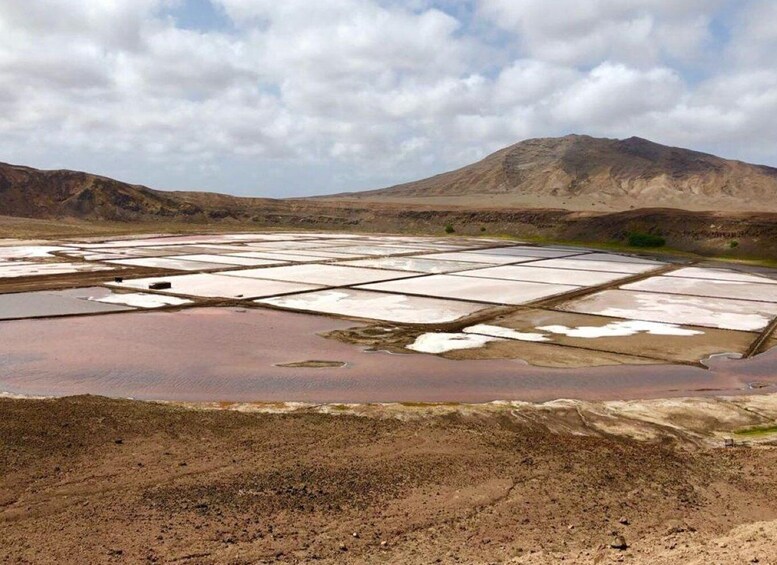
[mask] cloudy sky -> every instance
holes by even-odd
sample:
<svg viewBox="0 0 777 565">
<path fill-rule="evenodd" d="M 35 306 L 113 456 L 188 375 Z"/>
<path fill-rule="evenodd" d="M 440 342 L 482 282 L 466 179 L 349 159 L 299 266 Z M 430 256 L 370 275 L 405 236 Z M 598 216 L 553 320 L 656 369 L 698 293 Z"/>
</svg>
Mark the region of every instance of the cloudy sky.
<svg viewBox="0 0 777 565">
<path fill-rule="evenodd" d="M 80 169 L 165 189 L 205 189 L 244 195 L 291 196 L 380 187 L 425 176 L 465 164 L 520 139 L 578 133 L 610 137 L 638 136 L 777 167 L 777 0 L 0 0 L 0 161 L 50 168 Z"/>
</svg>

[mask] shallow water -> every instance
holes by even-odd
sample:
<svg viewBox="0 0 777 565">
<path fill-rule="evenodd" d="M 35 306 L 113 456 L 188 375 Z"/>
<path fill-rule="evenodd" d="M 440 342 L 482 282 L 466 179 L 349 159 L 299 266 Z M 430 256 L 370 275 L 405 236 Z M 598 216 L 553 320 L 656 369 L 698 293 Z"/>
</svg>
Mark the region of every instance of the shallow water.
<svg viewBox="0 0 777 565">
<path fill-rule="evenodd" d="M 115 397 L 188 401 L 287 401 L 336 402 L 441 401 L 483 402 L 498 399 L 542 401 L 557 398 L 609 399 L 710 394 L 753 393 L 747 383 L 767 384 L 760 392 L 777 392 L 777 349 L 749 360 L 713 360 L 711 370 L 687 366 L 621 366 L 579 369 L 552 369 L 533 367 L 516 360 L 486 360 L 454 361 L 423 354 L 395 355 L 365 352 L 362 347 L 319 337 L 317 333 L 359 325 L 353 322 L 320 316 L 270 310 L 200 308 L 176 312 L 141 312 L 61 319 L 0 321 L 0 392 L 34 395 L 98 394 Z M 278 367 L 309 360 L 346 362 L 345 368 Z"/>
</svg>

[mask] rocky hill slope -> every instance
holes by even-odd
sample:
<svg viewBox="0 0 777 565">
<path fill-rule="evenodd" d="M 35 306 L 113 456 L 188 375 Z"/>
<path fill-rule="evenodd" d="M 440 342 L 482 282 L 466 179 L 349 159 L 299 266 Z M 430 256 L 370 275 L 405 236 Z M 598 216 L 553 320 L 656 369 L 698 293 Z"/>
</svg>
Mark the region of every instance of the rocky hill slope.
<svg viewBox="0 0 777 565">
<path fill-rule="evenodd" d="M 18 237 L 21 221 L 46 222 L 46 233 L 59 233 L 73 223 L 94 226 L 112 222 L 172 226 L 215 224 L 245 228 L 334 229 L 379 232 L 443 233 L 444 226 L 454 226 L 456 235 L 499 235 L 592 242 L 625 242 L 631 232 L 659 234 L 673 248 L 705 254 L 777 259 L 777 169 L 724 160 L 710 155 L 666 147 L 637 139 L 618 141 L 570 136 L 558 139 L 526 141 L 496 153 L 474 165 L 422 181 L 378 191 L 317 198 L 286 199 L 244 198 L 215 193 L 159 191 L 91 174 L 66 170 L 48 171 L 0 163 L 0 235 Z"/>
<path fill-rule="evenodd" d="M 530 139 L 501 150 L 472 165 L 425 179 L 367 192 L 337 195 L 341 198 L 456 205 L 472 207 L 494 207 L 498 206 L 610 211 L 657 207 L 693 210 L 777 211 L 777 169 L 730 160 L 686 149 L 665 146 L 635 137 L 623 140 L 594 138 L 588 136 L 571 135 L 559 138 Z"/>
<path fill-rule="evenodd" d="M 144 219 L 168 219 L 178 221 L 197 221 L 229 218 L 244 219 L 260 211 L 271 209 L 274 201 L 270 199 L 244 198 L 206 192 L 171 192 L 154 190 L 144 186 L 129 184 L 105 177 L 83 172 L 64 170 L 41 170 L 22 166 L 0 163 L 0 215 L 41 219 L 62 218 L 125 221 Z"/>
<path fill-rule="evenodd" d="M 749 164 L 684 149 L 669 147 L 638 138 L 619 140 L 570 135 L 565 137 L 526 140 L 497 152 L 474 164 L 429 178 L 383 189 L 310 199 L 280 200 L 261 198 L 244 198 L 205 192 L 174 192 L 160 191 L 83 172 L 60 170 L 50 171 L 0 163 L 0 215 L 33 218 L 70 218 L 96 220 L 170 219 L 178 221 L 196 221 L 226 219 L 261 221 L 266 215 L 303 213 L 309 208 L 318 208 L 325 200 L 347 206 L 358 200 L 358 207 L 380 202 L 439 207 L 489 208 L 562 209 L 573 211 L 608 212 L 648 208 L 673 208 L 693 211 L 730 212 L 777 212 L 777 168 Z"/>
</svg>

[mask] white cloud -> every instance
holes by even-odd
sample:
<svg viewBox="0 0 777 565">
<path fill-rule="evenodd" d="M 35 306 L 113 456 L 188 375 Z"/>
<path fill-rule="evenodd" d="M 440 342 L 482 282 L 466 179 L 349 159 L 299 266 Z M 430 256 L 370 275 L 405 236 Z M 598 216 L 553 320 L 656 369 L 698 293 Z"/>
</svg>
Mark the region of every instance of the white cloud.
<svg viewBox="0 0 777 565">
<path fill-rule="evenodd" d="M 545 60 L 568 64 L 593 64 L 604 60 L 608 60 L 640 65 L 657 63 L 663 54 L 684 60 L 696 58 L 711 36 L 708 29 L 710 15 L 721 2 L 717 0 L 632 0 L 625 2 L 621 0 L 556 0 L 551 4 L 544 0 L 484 0 L 481 4 L 481 15 L 503 28 L 514 33 L 529 55 Z"/>
<path fill-rule="evenodd" d="M 333 0 L 329 2 L 245 0 L 213 0 L 215 9 L 226 15 L 232 26 L 198 30 L 178 28 L 169 10 L 187 10 L 186 0 L 30 0 L 0 3 L 0 160 L 86 169 L 152 185 L 283 195 L 373 187 L 418 177 L 463 164 L 523 138 L 576 132 L 612 136 L 636 135 L 755 159 L 771 157 L 777 149 L 777 66 L 772 55 L 777 47 L 775 3 L 751 0 L 735 5 L 709 0 L 555 1 L 552 10 L 541 0 L 482 0 L 474 16 L 460 3 L 419 0 Z M 714 25 L 730 27 L 728 44 L 713 32 Z M 721 24 L 720 6 L 733 11 Z"/>
<path fill-rule="evenodd" d="M 591 70 L 584 78 L 571 84 L 563 90 L 558 98 L 558 107 L 553 111 L 560 121 L 582 125 L 616 123 L 630 118 L 673 108 L 681 100 L 684 88 L 681 80 L 677 74 L 668 69 L 658 68 L 642 71 L 619 64 L 604 63 Z"/>
</svg>

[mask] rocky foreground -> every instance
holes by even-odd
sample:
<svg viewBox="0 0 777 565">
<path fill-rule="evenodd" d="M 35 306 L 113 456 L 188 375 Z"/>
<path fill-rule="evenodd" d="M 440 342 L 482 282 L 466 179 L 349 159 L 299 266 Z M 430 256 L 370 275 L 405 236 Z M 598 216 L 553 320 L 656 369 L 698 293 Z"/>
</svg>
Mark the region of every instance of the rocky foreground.
<svg viewBox="0 0 777 565">
<path fill-rule="evenodd" d="M 776 449 L 766 441 L 726 448 L 716 430 L 771 420 L 776 402 L 768 396 L 752 402 L 703 401 L 696 407 L 677 401 L 599 405 L 563 402 L 535 408 L 526 405 L 350 407 L 262 407 L 210 410 L 90 397 L 75 397 L 56 400 L 0 400 L 0 563 L 263 563 L 267 562 L 378 563 L 543 563 L 564 560 L 576 563 L 777 563 Z"/>
</svg>

